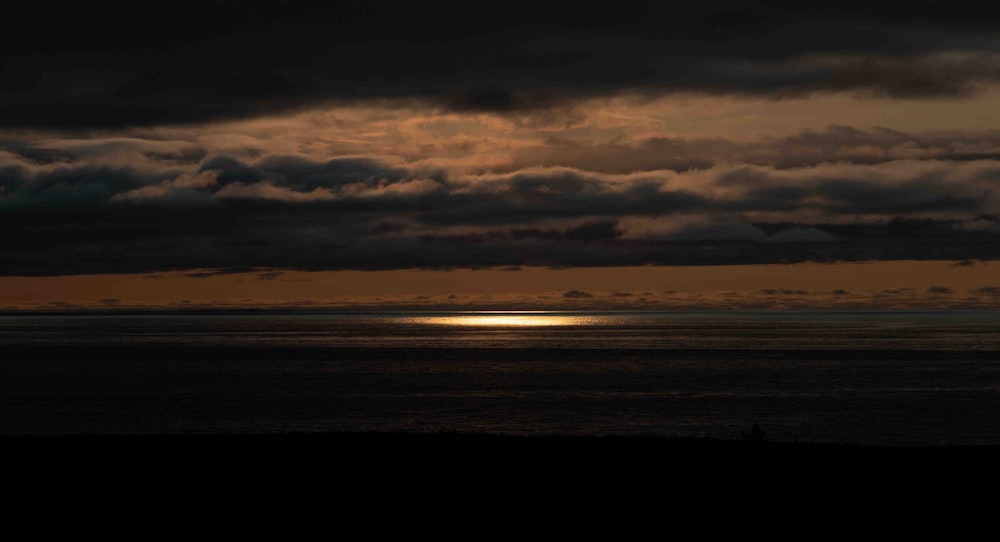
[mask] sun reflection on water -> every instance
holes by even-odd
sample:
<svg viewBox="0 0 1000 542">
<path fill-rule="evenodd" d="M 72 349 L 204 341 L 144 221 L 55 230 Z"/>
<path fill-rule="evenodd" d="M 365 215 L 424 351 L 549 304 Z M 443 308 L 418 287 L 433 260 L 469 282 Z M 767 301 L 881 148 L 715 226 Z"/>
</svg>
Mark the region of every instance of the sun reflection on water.
<svg viewBox="0 0 1000 542">
<path fill-rule="evenodd" d="M 424 316 L 413 319 L 417 323 L 439 325 L 479 327 L 544 327 L 582 325 L 591 320 L 585 316 L 555 313 L 539 312 L 476 312 L 471 313 Z"/>
</svg>

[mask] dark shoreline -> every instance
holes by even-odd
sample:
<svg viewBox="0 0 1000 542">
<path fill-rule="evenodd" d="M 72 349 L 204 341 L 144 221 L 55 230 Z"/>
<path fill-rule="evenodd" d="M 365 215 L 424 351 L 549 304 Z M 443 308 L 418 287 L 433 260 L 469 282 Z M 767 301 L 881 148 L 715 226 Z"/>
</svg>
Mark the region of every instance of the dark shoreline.
<svg viewBox="0 0 1000 542">
<path fill-rule="evenodd" d="M 652 506 L 664 499 L 698 509 L 719 505 L 751 510 L 780 502 L 797 509 L 813 509 L 818 502 L 833 502 L 850 493 L 853 501 L 880 508 L 889 494 L 904 499 L 922 498 L 933 487 L 937 498 L 960 491 L 972 480 L 983 482 L 997 477 L 1000 446 L 889 446 L 621 436 L 512 436 L 482 433 L 333 432 L 264 434 L 0 436 L 0 449 L 8 467 L 4 480 L 9 490 L 27 500 L 50 498 L 56 488 L 64 502 L 89 501 L 97 490 L 107 492 L 123 509 L 146 511 L 150 502 L 172 502 L 178 496 L 209 511 L 225 502 L 317 507 L 324 502 L 311 496 L 346 499 L 363 508 L 374 502 L 404 510 L 435 509 L 443 502 L 461 509 L 477 509 L 487 502 L 501 502 L 516 494 L 517 502 L 544 510 L 557 501 L 604 507 Z"/>
<path fill-rule="evenodd" d="M 630 435 L 527 435 L 450 431 L 428 432 L 332 431 L 327 432 L 142 434 L 16 434 L 0 435 L 0 447 L 8 453 L 45 450 L 57 447 L 70 447 L 78 451 L 110 449 L 123 450 L 141 450 L 154 452 L 196 450 L 206 453 L 240 447 L 244 452 L 283 451 L 297 450 L 305 453 L 322 448 L 337 449 L 340 453 L 380 450 L 400 446 L 412 453 L 426 452 L 486 450 L 544 454 L 571 451 L 576 454 L 625 453 L 642 455 L 662 452 L 767 455 L 856 454 L 877 455 L 924 454 L 1000 454 L 1000 444 L 963 445 L 903 444 L 870 444 L 804 441 L 798 442 L 763 440 L 744 438 L 729 439 Z"/>
</svg>

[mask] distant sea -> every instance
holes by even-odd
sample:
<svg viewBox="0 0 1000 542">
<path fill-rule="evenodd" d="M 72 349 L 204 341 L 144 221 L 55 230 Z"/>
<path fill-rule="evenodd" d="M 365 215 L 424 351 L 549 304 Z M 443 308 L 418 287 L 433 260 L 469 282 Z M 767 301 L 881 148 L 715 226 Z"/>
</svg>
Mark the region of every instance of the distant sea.
<svg viewBox="0 0 1000 542">
<path fill-rule="evenodd" d="M 624 435 L 740 439 L 757 422 L 767 440 L 894 445 L 1000 444 L 1000 312 L 817 312 L 813 311 L 707 312 L 421 312 L 357 313 L 265 312 L 10 314 L 0 316 L 0 434 L 228 434 L 343 431 L 474 432 L 526 435 Z"/>
</svg>

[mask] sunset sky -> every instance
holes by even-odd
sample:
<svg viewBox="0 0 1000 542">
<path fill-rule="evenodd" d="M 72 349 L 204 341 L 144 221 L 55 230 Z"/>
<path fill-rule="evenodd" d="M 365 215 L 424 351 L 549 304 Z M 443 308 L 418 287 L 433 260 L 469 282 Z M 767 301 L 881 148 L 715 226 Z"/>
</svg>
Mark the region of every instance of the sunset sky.
<svg viewBox="0 0 1000 542">
<path fill-rule="evenodd" d="M 44 1 L 4 8 L 9 25 L 0 41 L 0 309 L 267 307 L 558 309 L 789 308 L 1000 308 L 1000 102 L 1000 43 L 992 1 L 693 2 L 422 2 L 182 0 L 130 8 L 93 1 L 67 7 Z"/>
</svg>

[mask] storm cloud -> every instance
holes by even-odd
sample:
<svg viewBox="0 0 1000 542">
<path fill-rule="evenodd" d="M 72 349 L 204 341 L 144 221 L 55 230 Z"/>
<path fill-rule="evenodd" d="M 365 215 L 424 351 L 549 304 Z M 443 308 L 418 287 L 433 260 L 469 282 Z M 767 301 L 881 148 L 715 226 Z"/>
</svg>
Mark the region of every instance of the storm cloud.
<svg viewBox="0 0 1000 542">
<path fill-rule="evenodd" d="M 893 260 L 987 261 L 1000 257 L 1000 125 L 991 113 L 1000 102 L 1000 54 L 990 2 L 938 3 L 841 2 L 803 7 L 791 2 L 511 2 L 489 9 L 452 1 L 398 7 L 379 2 L 184 0 L 158 12 L 154 23 L 135 11 L 104 17 L 102 2 L 56 9 L 47 1 L 11 6 L 7 14 L 19 23 L 0 36 L 0 228 L 0 273 L 11 276 L 174 271 L 204 275 L 253 271 L 260 281 L 279 281 L 283 270 L 692 265 Z"/>
<path fill-rule="evenodd" d="M 357 156 L 319 160 L 295 155 L 265 155 L 251 159 L 200 151 L 206 157 L 194 163 L 144 152 L 105 154 L 72 150 L 76 143 L 59 147 L 60 160 L 32 160 L 33 151 L 10 151 L 0 159 L 0 225 L 19 235 L 5 237 L 0 262 L 8 274 L 47 274 L 148 271 L 193 268 L 248 269 L 257 268 L 342 269 L 433 268 L 538 265 L 545 266 L 744 263 L 886 259 L 992 259 L 997 257 L 995 194 L 1000 164 L 994 161 L 903 160 L 871 165 L 831 163 L 801 169 L 727 164 L 700 170 L 652 170 L 623 175 L 560 167 L 540 167 L 481 174 Z"/>
<path fill-rule="evenodd" d="M 841 125 L 831 125 L 816 129 L 806 129 L 792 135 L 761 138 L 749 141 L 735 141 L 724 138 L 641 137 L 609 142 L 576 141 L 551 137 L 542 144 L 519 149 L 513 160 L 514 167 L 543 164 L 568 166 L 611 173 L 625 173 L 638 170 L 665 169 L 678 171 L 708 168 L 724 162 L 732 162 L 786 169 L 802 168 L 827 163 L 872 165 L 902 160 L 923 160 L 964 161 L 1000 159 L 1000 132 L 963 133 L 959 132 L 933 133 L 910 133 L 878 127 L 868 130 Z"/>
<path fill-rule="evenodd" d="M 293 0 L 200 2 L 181 0 L 155 11 L 155 22 L 113 3 L 93 2 L 74 7 L 45 1 L 8 6 L 5 17 L 14 22 L 0 38 L 0 122 L 3 126 L 89 128 L 200 122 L 298 110 L 328 103 L 416 100 L 454 111 L 524 112 L 564 107 L 567 102 L 625 92 L 648 96 L 687 91 L 784 97 L 821 92 L 857 92 L 888 96 L 949 96 L 970 94 L 1000 79 L 995 10 L 991 2 L 908 1 L 904 9 L 889 1 L 811 3 L 807 6 L 785 1 L 583 2 L 508 2 L 482 11 L 463 2 L 433 1 L 406 6 L 397 2 Z"/>
</svg>

